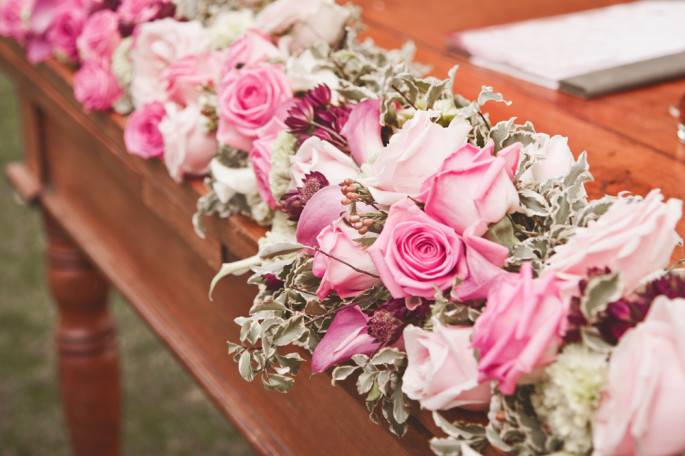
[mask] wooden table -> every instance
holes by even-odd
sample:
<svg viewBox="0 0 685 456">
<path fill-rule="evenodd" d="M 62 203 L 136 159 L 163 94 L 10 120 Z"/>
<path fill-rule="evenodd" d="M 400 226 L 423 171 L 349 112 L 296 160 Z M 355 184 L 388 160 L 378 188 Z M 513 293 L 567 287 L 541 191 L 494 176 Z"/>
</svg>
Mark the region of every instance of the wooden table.
<svg viewBox="0 0 685 456">
<path fill-rule="evenodd" d="M 239 339 L 234 318 L 246 314 L 256 291 L 241 278 L 228 277 L 217 286 L 212 303 L 207 298 L 209 282 L 222 262 L 253 255 L 262 229 L 243 217 L 207 218 L 208 237 L 203 241 L 194 234 L 191 223 L 197 197 L 204 192 L 200 181 L 174 184 L 161 163 L 127 155 L 122 138 L 123 118 L 114 114 L 84 113 L 72 94 L 72 72 L 54 61 L 31 67 L 16 44 L 0 40 L 0 65 L 16 82 L 25 150 L 24 162 L 9 165 L 5 172 L 24 198 L 38 203 L 44 213 L 50 285 L 60 312 L 56 335 L 62 398 L 76 455 L 103 455 L 119 453 L 120 400 L 115 329 L 107 312 L 106 295 L 109 284 L 119 289 L 206 390 L 227 417 L 260 454 L 289 455 L 373 454 L 380 455 L 427 454 L 432 425 L 428 414 L 414 412 L 408 434 L 400 440 L 368 420 L 365 408 L 351 385 L 333 388 L 327 375 L 311 376 L 305 364 L 292 391 L 286 395 L 265 391 L 259 382 L 245 383 L 227 352 L 226 341 Z M 478 68 L 444 50 L 443 38 L 449 31 L 618 3 L 614 0 L 517 1 L 483 0 L 476 5 L 467 1 L 358 0 L 375 41 L 383 47 L 396 47 L 409 37 L 419 45 L 417 61 L 433 64 L 433 75 L 444 77 L 451 66 L 458 63 L 457 92 L 474 99 L 483 84 L 490 85 L 514 102 L 510 108 L 498 103 L 487 106 L 494 122 L 513 116 L 533 122 L 539 132 L 567 135 L 574 154 L 587 149 L 595 182 L 588 187 L 592 197 L 625 190 L 644 195 L 652 186 L 660 186 L 667 197 L 685 198 L 685 147 L 676 140 L 676 120 L 668 114 L 668 107 L 676 102 L 685 88 L 683 80 L 586 101 Z M 685 226 L 681 221 L 678 232 L 685 235 Z"/>
</svg>

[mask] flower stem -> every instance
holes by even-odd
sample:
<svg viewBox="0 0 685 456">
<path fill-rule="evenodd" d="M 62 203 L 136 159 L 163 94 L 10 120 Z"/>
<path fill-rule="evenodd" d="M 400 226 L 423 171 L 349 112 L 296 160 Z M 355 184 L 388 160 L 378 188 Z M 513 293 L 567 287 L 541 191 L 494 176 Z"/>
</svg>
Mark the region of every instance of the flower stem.
<svg viewBox="0 0 685 456">
<path fill-rule="evenodd" d="M 328 253 L 324 251 L 317 247 L 309 247 L 311 249 L 321 253 L 328 257 L 345 265 L 349 267 L 357 272 L 373 277 L 377 279 L 381 279 L 378 275 L 365 271 L 354 266 Z"/>
</svg>

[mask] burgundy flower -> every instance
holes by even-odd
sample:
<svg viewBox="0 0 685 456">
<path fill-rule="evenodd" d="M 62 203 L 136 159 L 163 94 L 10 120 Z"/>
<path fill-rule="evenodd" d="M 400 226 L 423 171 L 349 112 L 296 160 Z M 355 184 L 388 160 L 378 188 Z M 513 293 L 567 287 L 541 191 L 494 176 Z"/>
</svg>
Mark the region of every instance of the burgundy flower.
<svg viewBox="0 0 685 456">
<path fill-rule="evenodd" d="M 281 210 L 289 215 L 289 220 L 298 221 L 303 210 L 308 201 L 313 197 L 316 192 L 329 185 L 329 182 L 323 174 L 316 171 L 306 175 L 302 185 L 295 190 L 285 193 L 281 198 Z"/>
</svg>

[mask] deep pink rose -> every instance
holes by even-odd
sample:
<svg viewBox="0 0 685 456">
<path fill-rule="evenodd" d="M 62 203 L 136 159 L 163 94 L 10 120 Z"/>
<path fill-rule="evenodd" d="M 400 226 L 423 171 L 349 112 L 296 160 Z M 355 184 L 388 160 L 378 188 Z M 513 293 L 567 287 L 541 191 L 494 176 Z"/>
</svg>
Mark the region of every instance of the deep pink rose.
<svg viewBox="0 0 685 456">
<path fill-rule="evenodd" d="M 371 166 L 370 177 L 363 179 L 363 183 L 370 187 L 371 193 L 379 203 L 388 206 L 406 197 L 418 195 L 424 180 L 437 171 L 447 157 L 466 142 L 471 126 L 467 121 L 456 117 L 446 129 L 430 120 L 435 117 L 437 113 L 425 111 L 417 111 L 412 119 L 408 120 L 401 129 L 390 138 L 389 143 L 380 153 Z"/>
<path fill-rule="evenodd" d="M 246 66 L 252 66 L 261 63 L 267 62 L 274 59 L 283 59 L 284 55 L 272 42 L 270 38 L 262 32 L 256 29 L 248 29 L 242 36 L 233 42 L 227 50 L 225 59 L 222 68 L 222 75 L 226 75 L 236 70 Z"/>
<path fill-rule="evenodd" d="M 311 366 L 312 373 L 320 373 L 332 366 L 349 360 L 354 355 L 359 354 L 372 355 L 380 345 L 373 337 L 368 334 L 367 323 L 370 318 L 362 312 L 358 306 L 354 306 L 338 311 L 326 333 L 313 352 Z"/>
<path fill-rule="evenodd" d="M 450 288 L 458 277 L 465 279 L 468 275 L 468 268 L 465 255 L 465 247 L 461 239 L 454 230 L 434 220 L 427 215 L 409 198 L 405 198 L 391 207 L 382 232 L 372 246 L 366 250 L 374 263 L 383 282 L 394 298 L 417 297 L 433 298 L 436 292 L 435 287 L 444 290 Z"/>
<path fill-rule="evenodd" d="M 244 151 L 249 151 L 257 134 L 256 130 L 267 123 L 278 106 L 292 98 L 292 93 L 286 76 L 281 66 L 277 65 L 260 64 L 225 74 L 217 91 L 219 111 L 219 120 L 217 137 L 220 142 Z"/>
<path fill-rule="evenodd" d="M 353 266 L 362 271 L 377 275 L 374 265 L 360 243 L 353 241 L 362 237 L 356 230 L 345 223 L 341 217 L 338 220 L 322 230 L 316 239 L 321 250 L 334 258 L 330 257 L 319 252 L 315 253 L 312 271 L 314 275 L 322 279 L 316 294 L 323 300 L 332 290 L 341 298 L 345 298 L 357 296 L 362 292 L 381 283 L 379 279 L 351 268 L 348 264 Z"/>
<path fill-rule="evenodd" d="M 165 114 L 164 105 L 160 102 L 152 102 L 133 112 L 128 118 L 124 133 L 124 139 L 128 152 L 146 159 L 157 157 L 162 157 L 164 150 L 164 139 L 158 127 Z"/>
<path fill-rule="evenodd" d="M 112 105 L 123 93 L 116 78 L 111 72 L 110 67 L 104 65 L 99 62 L 94 61 L 85 63 L 75 74 L 74 79 L 74 93 L 75 97 L 84 107 L 85 111 L 96 110 L 104 110 L 109 109 Z"/>
<path fill-rule="evenodd" d="M 381 100 L 365 100 L 353 106 L 347 122 L 340 132 L 347 140 L 351 155 L 358 164 L 362 164 L 368 162 L 373 158 L 380 154 L 384 147 L 381 135 L 380 111 L 381 105 Z"/>
<path fill-rule="evenodd" d="M 166 101 L 165 85 L 160 82 L 161 75 L 167 68 L 179 59 L 188 55 L 201 54 L 210 50 L 211 42 L 211 34 L 198 21 L 180 22 L 168 18 L 142 24 L 136 28 L 138 32 L 129 55 L 133 68 L 130 90 L 132 100 L 135 107 L 139 108 L 146 103 L 154 101 Z"/>
<path fill-rule="evenodd" d="M 288 100 L 280 105 L 274 112 L 273 117 L 263 126 L 256 131 L 257 135 L 257 139 L 253 141 L 251 149 L 249 153 L 249 159 L 255 173 L 257 179 L 258 191 L 261 197 L 272 209 L 276 209 L 278 205 L 272 194 L 269 179 L 271 167 L 271 152 L 274 144 L 280 132 L 287 129 L 287 127 L 284 122 L 288 111 L 292 106 L 292 100 Z"/>
<path fill-rule="evenodd" d="M 202 90 L 203 86 L 213 87 L 214 78 L 218 76 L 225 53 L 220 52 L 207 52 L 197 55 L 188 55 L 177 60 L 164 70 L 160 76 L 160 82 L 165 87 L 167 95 L 167 99 L 183 106 L 190 104 L 198 104 L 200 99 L 203 94 Z"/>
<path fill-rule="evenodd" d="M 22 43 L 26 37 L 28 26 L 22 19 L 22 15 L 24 11 L 29 12 L 32 5 L 32 0 L 6 0 L 0 4 L 0 35 L 10 37 Z"/>
<path fill-rule="evenodd" d="M 78 53 L 76 41 L 82 30 L 88 16 L 88 12 L 75 1 L 62 3 L 56 10 L 52 23 L 47 33 L 47 38 L 54 52 L 63 56 L 71 61 L 78 61 Z"/>
<path fill-rule="evenodd" d="M 403 377 L 402 390 L 409 398 L 420 402 L 422 408 L 430 410 L 445 410 L 457 407 L 481 411 L 488 407 L 491 396 L 490 382 L 478 383 L 478 365 L 469 341 L 473 328 L 468 326 L 444 326 L 435 320 L 432 333 L 413 326 L 406 326 L 403 334 L 408 360 L 408 365 Z"/>
<path fill-rule="evenodd" d="M 298 52 L 318 42 L 324 41 L 332 45 L 336 43 L 341 39 L 344 32 L 344 27 L 349 19 L 349 10 L 336 4 L 331 0 L 277 0 L 264 8 L 257 16 L 257 27 L 270 35 L 281 35 L 286 34 L 282 39 L 285 45 L 294 53 Z"/>
<path fill-rule="evenodd" d="M 487 224 L 498 222 L 509 212 L 513 211 L 518 205 L 518 194 L 512 181 L 518 162 L 520 147 L 519 142 L 502 150 L 493 158 L 494 145 L 492 141 L 481 150 L 469 144 L 463 146 L 447 158 L 437 172 L 424 181 L 419 199 L 425 202 L 425 211 L 434 218 L 462 233 L 471 226 L 478 225 L 479 229 L 473 234 L 482 235 L 487 229 Z"/>
<path fill-rule="evenodd" d="M 499 390 L 506 395 L 513 394 L 517 384 L 530 381 L 540 374 L 543 366 L 553 361 L 560 346 L 565 329 L 567 310 L 560 296 L 555 274 L 551 271 L 535 281 L 532 276 L 532 269 L 529 263 L 524 263 L 518 276 L 514 275 L 505 276 L 490 292 L 483 312 L 476 322 L 472 339 L 472 346 L 479 350 L 479 382 L 491 380 L 499 381 Z"/>
<path fill-rule="evenodd" d="M 665 205 L 660 190 L 652 190 L 644 200 L 631 203 L 624 199 L 617 200 L 607 212 L 597 220 L 578 230 L 568 243 L 557 247 L 554 254 L 549 260 L 549 268 L 557 272 L 558 276 L 568 282 L 568 288 L 577 291 L 578 281 L 586 277 L 588 269 L 609 267 L 612 271 L 620 271 L 624 289 L 624 295 L 632 291 L 642 278 L 667 266 L 672 252 L 679 240 L 675 227 L 682 214 L 682 201 L 671 198 Z"/>
<path fill-rule="evenodd" d="M 331 143 L 313 136 L 304 141 L 296 153 L 291 159 L 292 164 L 290 169 L 291 175 L 291 189 L 301 186 L 306 175 L 315 171 L 322 173 L 331 185 L 337 185 L 347 178 L 356 178 L 360 172 L 359 168 L 351 157 L 338 149 Z"/>
<path fill-rule="evenodd" d="M 79 53 L 82 59 L 87 60 L 97 60 L 108 62 L 111 60 L 112 53 L 121 42 L 121 36 L 118 29 L 118 20 L 116 14 L 109 10 L 101 10 L 90 16 L 84 26 L 82 32 L 76 41 Z"/>
<path fill-rule="evenodd" d="M 159 130 L 163 135 L 165 147 L 164 154 L 164 161 L 171 176 L 177 181 L 181 181 L 185 175 L 201 175 L 207 173 L 211 159 L 215 154 L 218 147 L 216 139 L 213 134 L 209 134 L 206 130 L 206 119 L 201 113 L 199 107 L 191 104 L 182 109 L 173 103 L 168 103 L 165 107 L 166 115 L 159 124 Z"/>
<path fill-rule="evenodd" d="M 606 388 L 602 395 L 593 426 L 593 436 L 594 456 L 632 455 L 668 456 L 685 453 L 685 434 L 682 427 L 685 422 L 685 315 L 685 300 L 681 298 L 670 300 L 663 295 L 654 301 L 646 319 L 624 335 L 611 355 Z"/>
</svg>

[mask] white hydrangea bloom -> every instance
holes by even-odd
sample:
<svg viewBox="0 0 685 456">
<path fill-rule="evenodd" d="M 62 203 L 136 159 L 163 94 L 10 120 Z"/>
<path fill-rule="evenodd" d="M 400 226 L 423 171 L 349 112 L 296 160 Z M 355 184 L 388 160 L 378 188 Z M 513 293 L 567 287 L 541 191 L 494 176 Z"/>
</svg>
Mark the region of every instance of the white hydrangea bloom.
<svg viewBox="0 0 685 456">
<path fill-rule="evenodd" d="M 252 10 L 245 9 L 234 11 L 224 11 L 211 18 L 208 26 L 212 39 L 212 44 L 214 49 L 222 49 L 228 47 L 232 42 L 243 34 L 248 28 L 252 27 L 255 21 L 255 16 Z"/>
<path fill-rule="evenodd" d="M 537 413 L 548 426 L 550 432 L 564 442 L 563 450 L 577 454 L 588 454 L 592 448 L 592 419 L 599 402 L 600 396 L 607 374 L 607 355 L 592 351 L 583 344 L 570 344 L 546 370 L 542 382 L 537 384 L 531 399 Z"/>
<path fill-rule="evenodd" d="M 112 54 L 111 65 L 112 72 L 116 78 L 121 88 L 126 91 L 131 83 L 133 71 L 132 63 L 129 59 L 129 54 L 133 41 L 133 37 L 128 37 L 123 39 Z"/>
</svg>

